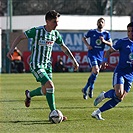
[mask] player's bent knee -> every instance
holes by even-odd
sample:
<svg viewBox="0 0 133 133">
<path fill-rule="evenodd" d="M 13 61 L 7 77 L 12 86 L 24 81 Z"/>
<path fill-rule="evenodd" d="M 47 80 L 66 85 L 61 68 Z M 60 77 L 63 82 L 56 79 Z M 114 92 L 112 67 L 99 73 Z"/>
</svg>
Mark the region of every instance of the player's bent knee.
<svg viewBox="0 0 133 133">
<path fill-rule="evenodd" d="M 44 86 L 46 87 L 44 88 L 54 88 L 54 85 L 52 81 L 50 79 L 49 82 L 48 80 Z"/>
<path fill-rule="evenodd" d="M 115 94 L 114 95 L 114 100 L 118 103 L 122 101 L 121 97 L 120 97 Z"/>
</svg>

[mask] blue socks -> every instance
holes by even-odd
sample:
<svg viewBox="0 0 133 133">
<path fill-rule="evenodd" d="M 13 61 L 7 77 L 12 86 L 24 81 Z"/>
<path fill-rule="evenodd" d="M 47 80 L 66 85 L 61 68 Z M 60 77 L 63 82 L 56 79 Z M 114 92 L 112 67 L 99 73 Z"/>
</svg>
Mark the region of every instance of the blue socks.
<svg viewBox="0 0 133 133">
<path fill-rule="evenodd" d="M 110 90 L 104 94 L 104 97 L 107 98 L 112 98 L 112 99 L 106 102 L 103 106 L 98 109 L 102 112 L 103 112 L 110 109 L 115 107 L 119 102 L 121 102 L 120 98 L 119 100 L 115 93 L 115 91 L 116 90 L 112 89 Z"/>
<path fill-rule="evenodd" d="M 115 90 L 114 89 L 112 89 L 108 91 L 104 94 L 105 99 L 106 98 L 113 98 L 115 94 Z"/>
<path fill-rule="evenodd" d="M 98 75 L 94 73 L 92 73 L 88 79 L 88 81 L 84 88 L 84 92 L 87 92 L 88 90 L 89 85 L 90 87 L 90 89 L 93 90 L 94 88 L 94 83 Z"/>
</svg>

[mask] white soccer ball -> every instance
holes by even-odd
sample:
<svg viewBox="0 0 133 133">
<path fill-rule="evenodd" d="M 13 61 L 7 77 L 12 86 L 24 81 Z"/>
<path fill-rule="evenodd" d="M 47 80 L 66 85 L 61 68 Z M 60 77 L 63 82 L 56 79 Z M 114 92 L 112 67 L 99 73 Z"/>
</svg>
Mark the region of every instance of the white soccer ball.
<svg viewBox="0 0 133 133">
<path fill-rule="evenodd" d="M 54 124 L 61 123 L 63 119 L 63 115 L 61 111 L 56 109 L 56 110 L 51 111 L 49 115 L 49 119 L 51 123 L 56 123 Z"/>
</svg>

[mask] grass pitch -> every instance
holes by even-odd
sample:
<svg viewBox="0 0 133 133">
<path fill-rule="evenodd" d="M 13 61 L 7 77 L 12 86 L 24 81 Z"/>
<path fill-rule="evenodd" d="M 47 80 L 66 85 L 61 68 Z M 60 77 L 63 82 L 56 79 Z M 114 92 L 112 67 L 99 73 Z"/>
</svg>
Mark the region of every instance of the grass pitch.
<svg viewBox="0 0 133 133">
<path fill-rule="evenodd" d="M 36 82 L 32 74 L 1 74 L 0 83 L 0 133 L 34 133 L 32 132 L 39 133 L 66 133 L 64 132 L 71 133 L 132 133 L 133 131 L 133 87 L 125 99 L 116 107 L 111 110 L 107 111 L 102 114 L 103 118 L 105 118 L 105 121 L 98 121 L 91 117 L 91 113 L 98 108 L 93 106 L 93 101 L 98 95 L 102 90 L 106 91 L 112 87 L 112 72 L 107 73 L 101 72 L 99 75 L 95 84 L 94 98 L 86 100 L 83 100 L 81 90 L 84 86 L 90 73 L 53 73 L 53 79 L 55 86 L 55 91 L 56 105 L 57 109 L 61 110 L 64 115 L 68 117 L 68 120 L 59 124 L 53 124 L 49 123 L 48 118 L 49 112 L 50 112 L 45 96 L 41 97 L 36 97 L 32 98 L 31 106 L 27 109 L 24 105 L 24 101 L 25 97 L 24 92 L 27 89 L 32 90 L 41 85 Z M 98 107 L 102 105 L 105 102 L 101 102 Z"/>
</svg>

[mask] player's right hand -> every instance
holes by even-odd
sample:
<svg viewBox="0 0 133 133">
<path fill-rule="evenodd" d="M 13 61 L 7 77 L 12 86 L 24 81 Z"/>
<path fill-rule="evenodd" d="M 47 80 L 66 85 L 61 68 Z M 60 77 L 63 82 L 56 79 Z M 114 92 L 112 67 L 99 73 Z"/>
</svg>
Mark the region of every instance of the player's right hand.
<svg viewBox="0 0 133 133">
<path fill-rule="evenodd" d="M 11 61 L 12 57 L 12 52 L 10 51 L 7 53 L 7 56 Z"/>
<path fill-rule="evenodd" d="M 93 48 L 93 47 L 89 45 L 88 48 L 88 50 L 92 50 Z"/>
</svg>

